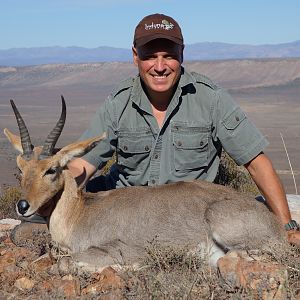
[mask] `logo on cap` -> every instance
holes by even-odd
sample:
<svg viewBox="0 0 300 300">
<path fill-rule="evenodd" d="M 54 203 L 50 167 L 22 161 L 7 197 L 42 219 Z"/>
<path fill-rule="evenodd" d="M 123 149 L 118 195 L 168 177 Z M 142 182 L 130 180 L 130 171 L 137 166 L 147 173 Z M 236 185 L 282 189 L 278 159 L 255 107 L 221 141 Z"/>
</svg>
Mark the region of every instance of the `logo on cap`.
<svg viewBox="0 0 300 300">
<path fill-rule="evenodd" d="M 155 39 L 162 38 L 167 39 L 176 43 L 183 46 L 183 39 L 180 27 L 176 21 L 172 18 L 168 16 L 161 14 L 153 14 L 143 18 L 136 27 L 134 35 L 134 41 L 133 43 L 135 47 L 139 47 Z"/>
<path fill-rule="evenodd" d="M 166 21 L 168 20 L 162 20 L 161 23 L 156 23 L 152 22 L 150 25 L 146 24 L 145 25 L 145 30 L 159 29 L 170 30 L 174 28 L 174 24 L 171 24 L 173 23 Z"/>
</svg>

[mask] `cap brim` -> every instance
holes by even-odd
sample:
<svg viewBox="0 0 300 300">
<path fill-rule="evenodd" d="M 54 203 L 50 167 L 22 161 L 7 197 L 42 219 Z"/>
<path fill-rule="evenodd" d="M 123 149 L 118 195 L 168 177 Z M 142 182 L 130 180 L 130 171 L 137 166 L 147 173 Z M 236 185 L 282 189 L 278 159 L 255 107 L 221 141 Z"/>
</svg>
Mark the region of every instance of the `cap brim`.
<svg viewBox="0 0 300 300">
<path fill-rule="evenodd" d="M 146 36 L 136 40 L 135 42 L 134 40 L 134 45 L 135 47 L 139 47 L 144 45 L 151 41 L 155 40 L 156 39 L 166 39 L 171 41 L 179 45 L 183 45 L 183 41 L 180 39 L 178 39 L 178 38 L 163 34 L 156 34 L 154 35 Z"/>
</svg>

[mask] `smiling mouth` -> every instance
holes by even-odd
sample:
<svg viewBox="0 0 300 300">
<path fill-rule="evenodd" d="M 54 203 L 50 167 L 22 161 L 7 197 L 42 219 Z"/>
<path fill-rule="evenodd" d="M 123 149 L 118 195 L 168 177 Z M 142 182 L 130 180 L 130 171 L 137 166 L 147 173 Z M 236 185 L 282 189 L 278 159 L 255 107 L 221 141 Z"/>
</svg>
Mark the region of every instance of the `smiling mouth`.
<svg viewBox="0 0 300 300">
<path fill-rule="evenodd" d="M 167 75 L 155 75 L 152 77 L 159 79 L 163 79 L 167 77 Z"/>
<path fill-rule="evenodd" d="M 158 81 L 162 81 L 162 82 L 167 80 L 168 78 L 168 74 L 164 75 L 152 75 L 152 77 L 154 80 L 160 82 Z"/>
</svg>

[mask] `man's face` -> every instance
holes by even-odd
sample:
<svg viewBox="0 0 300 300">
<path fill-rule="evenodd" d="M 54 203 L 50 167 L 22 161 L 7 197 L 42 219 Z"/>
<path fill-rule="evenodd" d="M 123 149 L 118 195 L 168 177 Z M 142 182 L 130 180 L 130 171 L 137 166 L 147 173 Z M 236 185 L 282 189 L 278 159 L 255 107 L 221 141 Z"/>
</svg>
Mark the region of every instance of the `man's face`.
<svg viewBox="0 0 300 300">
<path fill-rule="evenodd" d="M 133 57 L 135 65 L 138 67 L 141 78 L 144 83 L 148 93 L 153 96 L 157 93 L 165 93 L 170 96 L 174 87 L 179 79 L 181 72 L 181 66 L 183 54 L 183 47 L 173 42 L 166 39 L 156 39 L 138 48 L 133 48 Z"/>
</svg>

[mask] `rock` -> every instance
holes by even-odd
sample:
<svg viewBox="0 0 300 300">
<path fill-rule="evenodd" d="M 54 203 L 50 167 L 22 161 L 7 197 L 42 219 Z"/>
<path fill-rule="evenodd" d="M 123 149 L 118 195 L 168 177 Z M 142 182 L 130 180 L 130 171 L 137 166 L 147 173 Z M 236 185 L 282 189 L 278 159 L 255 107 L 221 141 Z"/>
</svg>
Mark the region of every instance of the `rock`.
<svg viewBox="0 0 300 300">
<path fill-rule="evenodd" d="M 14 265 L 15 265 L 16 261 L 15 257 L 13 252 L 11 251 L 6 250 L 3 255 L 0 256 L 0 273 L 2 273 L 6 270 L 7 266 Z"/>
<path fill-rule="evenodd" d="M 0 238 L 9 236 L 10 232 L 18 225 L 19 225 L 21 221 L 20 220 L 10 219 L 4 219 L 0 220 Z"/>
<path fill-rule="evenodd" d="M 80 284 L 79 280 L 71 275 L 67 275 L 62 278 L 62 284 L 60 287 L 60 289 L 62 289 L 66 298 L 71 298 L 80 295 Z"/>
<path fill-rule="evenodd" d="M 241 251 L 232 251 L 218 260 L 218 267 L 225 284 L 231 288 L 241 287 L 252 290 L 255 299 L 264 299 L 266 300 L 271 299 L 276 300 L 283 299 L 287 299 L 287 295 L 286 286 L 288 279 L 287 269 L 281 265 L 273 263 L 268 263 L 256 260 L 255 260 Z"/>
<path fill-rule="evenodd" d="M 28 243 L 32 243 L 33 239 L 34 240 L 38 233 L 43 234 L 47 235 L 45 234 L 49 233 L 48 229 L 47 224 L 43 224 L 26 222 L 23 222 L 19 225 L 14 227 L 14 228 L 11 233 L 11 239 L 15 245 L 20 246 L 24 246 Z"/>
<path fill-rule="evenodd" d="M 109 267 L 107 267 L 100 273 L 94 273 L 93 276 L 95 282 L 87 286 L 87 287 L 82 290 L 82 295 L 102 293 L 114 290 L 121 290 L 125 286 L 125 282 L 123 280 L 113 268 Z"/>
<path fill-rule="evenodd" d="M 21 220 L 6 218 L 5 219 L 1 219 L 0 221 L 0 225 L 9 225 L 13 228 L 21 223 Z"/>
<path fill-rule="evenodd" d="M 38 273 L 46 271 L 52 267 L 53 263 L 54 263 L 52 259 L 50 258 L 49 253 L 47 253 L 41 256 L 30 264 L 30 268 L 36 272 Z"/>
<path fill-rule="evenodd" d="M 78 279 L 76 278 L 66 277 L 65 279 L 61 279 L 55 278 L 51 280 L 46 280 L 41 284 L 40 289 L 41 289 L 52 295 L 56 293 L 58 297 L 59 298 L 63 297 L 69 299 L 75 298 L 76 297 L 80 295 L 80 284 Z"/>
<path fill-rule="evenodd" d="M 14 286 L 21 290 L 31 290 L 33 287 L 35 283 L 35 282 L 27 277 L 24 277 L 17 279 L 15 282 Z"/>
<path fill-rule="evenodd" d="M 72 258 L 73 257 L 66 256 L 61 258 L 60 258 L 57 263 L 58 267 L 59 274 L 62 276 L 70 274 L 72 274 L 74 275 L 78 273 L 78 269 L 76 264 Z"/>
<path fill-rule="evenodd" d="M 52 276 L 56 276 L 59 275 L 59 269 L 57 264 L 58 263 L 54 264 L 51 266 L 50 267 L 47 271 L 48 274 Z"/>
</svg>

